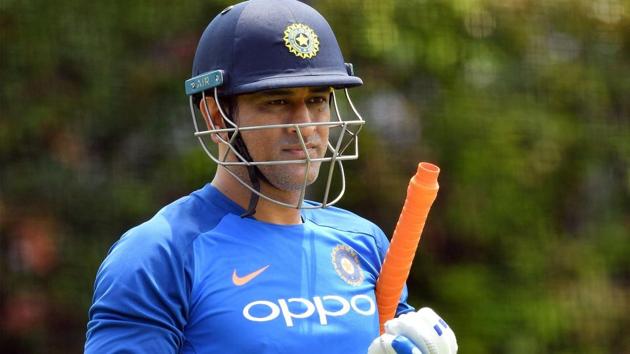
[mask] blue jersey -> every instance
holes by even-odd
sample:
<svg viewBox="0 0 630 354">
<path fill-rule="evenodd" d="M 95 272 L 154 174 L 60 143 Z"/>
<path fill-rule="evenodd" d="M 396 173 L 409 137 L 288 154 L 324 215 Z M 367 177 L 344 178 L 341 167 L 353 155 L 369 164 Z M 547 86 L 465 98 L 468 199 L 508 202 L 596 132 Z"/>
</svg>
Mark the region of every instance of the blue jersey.
<svg viewBox="0 0 630 354">
<path fill-rule="evenodd" d="M 128 231 L 112 248 L 98 271 L 87 331 L 86 353 L 329 353 L 365 353 L 372 340 L 378 336 L 378 317 L 374 289 L 388 243 L 382 231 L 369 221 L 338 208 L 302 210 L 303 223 L 296 225 L 276 225 L 238 216 L 245 211 L 209 184 L 203 188 L 165 207 L 150 220 Z M 405 292 L 398 309 L 398 314 L 413 310 L 406 302 Z"/>
</svg>

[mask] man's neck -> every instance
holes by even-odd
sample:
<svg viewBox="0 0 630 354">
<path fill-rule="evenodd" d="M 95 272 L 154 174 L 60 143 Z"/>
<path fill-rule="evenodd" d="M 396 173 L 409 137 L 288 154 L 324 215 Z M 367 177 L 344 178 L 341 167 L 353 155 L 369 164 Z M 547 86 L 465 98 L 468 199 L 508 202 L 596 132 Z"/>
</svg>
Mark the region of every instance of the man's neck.
<svg viewBox="0 0 630 354">
<path fill-rule="evenodd" d="M 298 224 L 302 223 L 301 215 L 299 209 L 285 207 L 267 200 L 263 198 L 259 198 L 256 208 L 256 213 L 252 216 L 256 219 L 267 223 L 285 225 Z M 220 165 L 211 184 L 233 201 L 245 209 L 249 207 L 250 200 L 252 192 L 244 186 L 225 170 Z M 299 191 L 280 191 L 261 181 L 261 191 L 270 197 L 289 203 L 296 203 L 299 196 Z"/>
</svg>

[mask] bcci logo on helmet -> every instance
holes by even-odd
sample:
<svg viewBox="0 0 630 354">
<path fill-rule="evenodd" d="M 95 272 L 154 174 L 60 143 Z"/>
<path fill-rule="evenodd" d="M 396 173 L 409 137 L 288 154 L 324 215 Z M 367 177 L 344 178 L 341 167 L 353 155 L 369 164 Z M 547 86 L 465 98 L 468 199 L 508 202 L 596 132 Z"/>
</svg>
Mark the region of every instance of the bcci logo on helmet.
<svg viewBox="0 0 630 354">
<path fill-rule="evenodd" d="M 317 35 L 313 29 L 306 25 L 299 23 L 295 23 L 290 25 L 285 29 L 283 38 L 286 46 L 290 52 L 303 59 L 311 58 L 317 55 L 319 48 L 319 40 Z"/>
</svg>

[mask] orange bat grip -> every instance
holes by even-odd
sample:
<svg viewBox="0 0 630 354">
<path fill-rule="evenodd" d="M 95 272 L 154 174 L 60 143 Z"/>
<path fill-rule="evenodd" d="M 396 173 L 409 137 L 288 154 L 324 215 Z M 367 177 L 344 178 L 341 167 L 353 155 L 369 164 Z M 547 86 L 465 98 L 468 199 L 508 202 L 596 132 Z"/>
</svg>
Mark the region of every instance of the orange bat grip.
<svg viewBox="0 0 630 354">
<path fill-rule="evenodd" d="M 437 180 L 440 169 L 431 163 L 421 162 L 414 177 L 410 180 L 405 201 L 380 273 L 376 286 L 376 296 L 379 314 L 380 332 L 384 333 L 384 323 L 395 316 L 396 310 L 413 261 L 430 208 L 436 198 L 439 187 Z"/>
</svg>

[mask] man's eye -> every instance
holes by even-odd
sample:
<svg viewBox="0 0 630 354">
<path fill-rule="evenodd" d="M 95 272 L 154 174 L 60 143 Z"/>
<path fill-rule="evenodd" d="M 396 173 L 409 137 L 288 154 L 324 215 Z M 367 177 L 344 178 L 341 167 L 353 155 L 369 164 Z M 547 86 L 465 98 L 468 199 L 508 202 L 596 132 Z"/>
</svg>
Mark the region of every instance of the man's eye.
<svg viewBox="0 0 630 354">
<path fill-rule="evenodd" d="M 326 97 L 313 97 L 309 99 L 309 103 L 319 104 L 328 102 Z"/>
<path fill-rule="evenodd" d="M 268 102 L 269 105 L 283 105 L 287 103 L 287 101 L 283 99 L 276 99 L 278 100 L 273 100 Z"/>
</svg>

